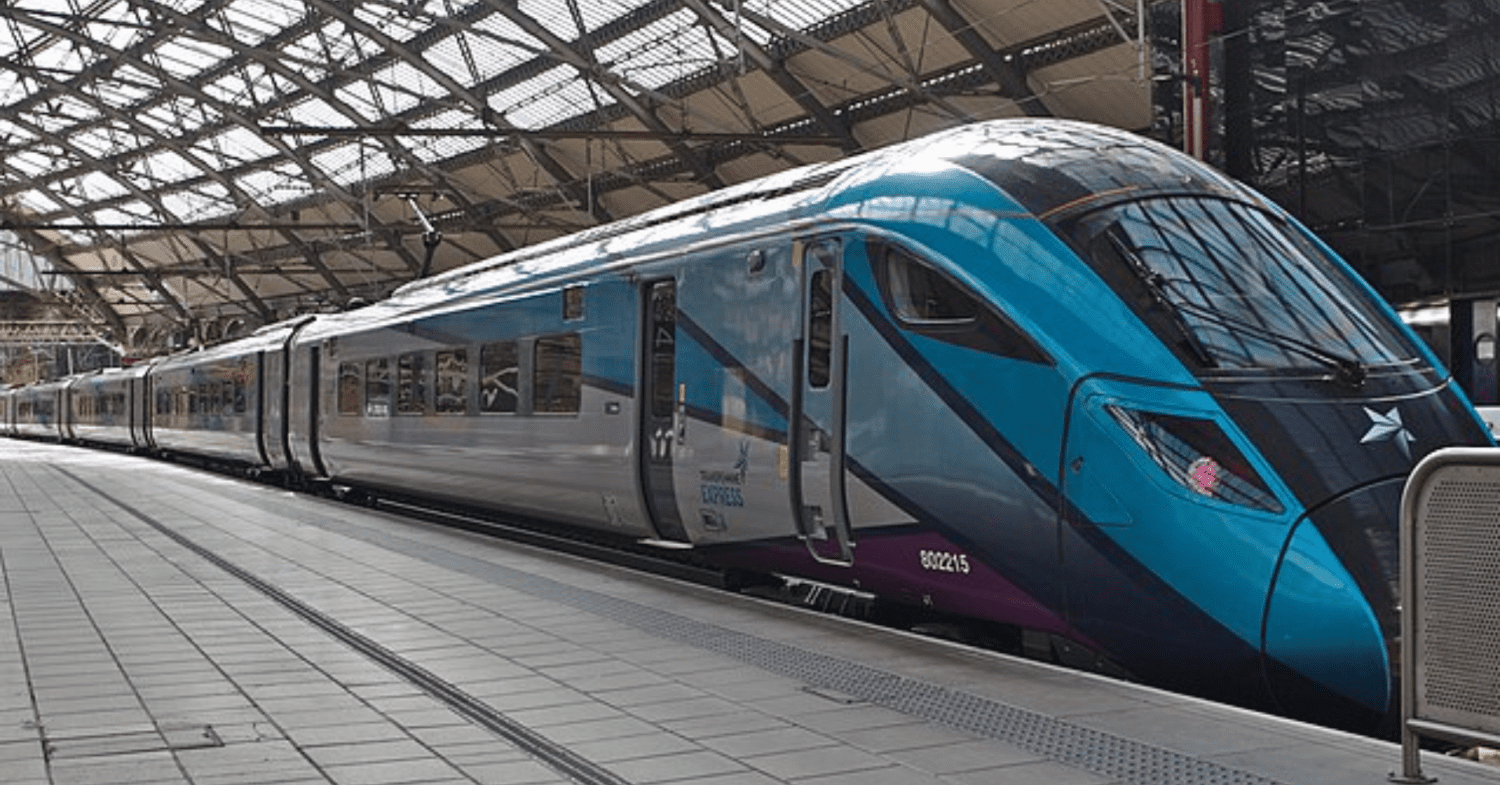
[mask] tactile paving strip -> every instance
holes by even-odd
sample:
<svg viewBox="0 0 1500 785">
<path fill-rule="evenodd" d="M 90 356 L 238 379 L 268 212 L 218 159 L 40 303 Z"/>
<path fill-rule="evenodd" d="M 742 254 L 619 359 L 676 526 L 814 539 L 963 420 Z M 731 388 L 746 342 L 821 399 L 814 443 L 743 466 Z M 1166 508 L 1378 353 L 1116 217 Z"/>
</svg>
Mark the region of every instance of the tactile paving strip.
<svg viewBox="0 0 1500 785">
<path fill-rule="evenodd" d="M 843 659 L 750 635 L 485 561 L 383 532 L 330 519 L 309 520 L 304 514 L 299 520 L 498 585 L 632 626 L 650 634 L 727 656 L 818 688 L 836 691 L 875 705 L 1017 746 L 1065 765 L 1083 769 L 1123 783 L 1194 785 L 1281 785 L 1277 780 L 1076 724 L 963 691 L 901 676 Z"/>
</svg>

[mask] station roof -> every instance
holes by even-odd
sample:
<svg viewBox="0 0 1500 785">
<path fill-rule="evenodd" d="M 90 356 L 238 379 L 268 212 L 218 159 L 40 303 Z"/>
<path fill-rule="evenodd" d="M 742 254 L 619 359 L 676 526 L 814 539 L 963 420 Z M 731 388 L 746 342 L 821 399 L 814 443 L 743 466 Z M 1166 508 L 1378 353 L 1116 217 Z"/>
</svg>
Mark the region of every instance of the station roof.
<svg viewBox="0 0 1500 785">
<path fill-rule="evenodd" d="M 1151 123 L 1148 70 L 1140 44 L 1141 2 L 1113 0 L 66 0 L 12 0 L 0 7 L 0 235 L 51 266 L 35 275 L 5 274 L 0 285 L 27 286 L 132 352 L 232 336 L 290 315 L 377 298 L 409 280 L 791 167 L 840 157 L 974 120 L 1030 114 L 1085 119 L 1142 131 Z"/>
</svg>

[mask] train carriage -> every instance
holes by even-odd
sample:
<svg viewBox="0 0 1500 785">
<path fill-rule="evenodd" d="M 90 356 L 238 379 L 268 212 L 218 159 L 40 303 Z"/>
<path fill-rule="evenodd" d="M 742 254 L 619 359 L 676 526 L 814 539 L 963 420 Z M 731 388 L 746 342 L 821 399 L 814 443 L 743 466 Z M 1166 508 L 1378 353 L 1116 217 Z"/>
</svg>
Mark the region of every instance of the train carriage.
<svg viewBox="0 0 1500 785">
<path fill-rule="evenodd" d="M 16 388 L 12 396 L 14 431 L 17 436 L 58 440 L 65 438 L 67 423 L 66 391 L 70 380 L 61 379 L 40 382 Z"/>
<path fill-rule="evenodd" d="M 265 327 L 249 337 L 205 349 L 167 357 L 153 364 L 148 373 L 146 393 L 149 427 L 145 435 L 151 447 L 166 452 L 200 456 L 251 469 L 285 471 L 296 469 L 287 456 L 285 436 L 287 341 L 309 319 L 303 318 Z"/>
<path fill-rule="evenodd" d="M 1435 359 L 1341 261 L 1275 206 L 1190 158 L 1130 134 L 1062 120 L 986 122 L 854 158 L 778 174 L 411 284 L 375 306 L 268 327 L 252 338 L 160 361 L 146 373 L 152 444 L 370 491 L 492 508 L 697 551 L 722 567 L 820 580 L 933 611 L 1011 625 L 1060 657 L 1173 688 L 1363 730 L 1393 716 L 1397 501 L 1410 467 L 1439 446 L 1492 444 L 1484 425 Z"/>
<path fill-rule="evenodd" d="M 146 379 L 149 363 L 128 368 L 103 370 L 75 377 L 69 386 L 67 398 L 70 425 L 68 439 L 135 449 L 146 446 Z"/>
<path fill-rule="evenodd" d="M 1154 682 L 1255 705 L 1283 705 L 1349 724 L 1386 716 L 1391 702 L 1393 489 L 1420 454 L 1445 444 L 1489 442 L 1470 409 L 1432 358 L 1350 272 L 1275 207 L 1203 166 L 1131 135 L 1077 124 L 999 122 L 740 187 L 414 285 L 372 310 L 319 320 L 295 340 L 294 365 L 316 375 L 316 418 L 294 437 L 335 481 L 464 500 L 693 546 L 725 566 L 811 577 L 949 613 L 1001 621 L 1055 635 L 1059 646 Z"/>
</svg>

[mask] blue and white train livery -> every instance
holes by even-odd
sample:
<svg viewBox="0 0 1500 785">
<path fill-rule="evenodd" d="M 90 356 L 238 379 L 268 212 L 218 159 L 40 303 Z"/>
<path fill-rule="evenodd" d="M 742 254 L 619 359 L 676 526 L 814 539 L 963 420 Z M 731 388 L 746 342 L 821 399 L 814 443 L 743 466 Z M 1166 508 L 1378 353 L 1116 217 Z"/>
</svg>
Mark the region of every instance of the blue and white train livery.
<svg viewBox="0 0 1500 785">
<path fill-rule="evenodd" d="M 1439 446 L 1491 444 L 1486 429 L 1437 361 L 1341 261 L 1271 203 L 1187 157 L 1131 134 L 1066 121 L 1014 120 L 977 124 L 851 159 L 787 172 L 410 284 L 383 303 L 271 327 L 251 339 L 161 360 L 144 372 L 139 412 L 136 446 L 192 452 L 364 490 L 455 501 L 697 550 L 717 565 L 852 586 L 886 600 L 1011 625 L 1151 683 L 1354 727 L 1370 728 L 1393 711 L 1398 496 L 1413 463 Z M 35 430 L 18 412 L 22 392 L 11 392 L 11 431 Z"/>
</svg>

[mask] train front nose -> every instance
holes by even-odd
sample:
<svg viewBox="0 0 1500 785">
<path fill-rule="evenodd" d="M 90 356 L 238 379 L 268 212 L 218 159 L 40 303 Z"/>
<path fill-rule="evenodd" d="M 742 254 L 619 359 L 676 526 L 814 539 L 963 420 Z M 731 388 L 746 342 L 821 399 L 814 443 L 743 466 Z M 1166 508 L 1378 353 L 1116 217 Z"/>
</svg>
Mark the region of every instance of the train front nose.
<svg viewBox="0 0 1500 785">
<path fill-rule="evenodd" d="M 1394 479 L 1365 487 L 1321 506 L 1297 523 L 1290 535 L 1268 598 L 1262 645 L 1267 682 L 1282 711 L 1307 720 L 1367 732 L 1379 726 L 1393 709 L 1394 651 L 1399 622 L 1398 609 L 1399 572 L 1398 514 L 1402 480 Z"/>
</svg>

